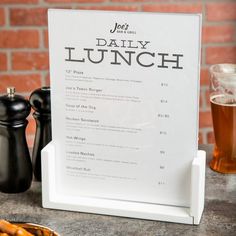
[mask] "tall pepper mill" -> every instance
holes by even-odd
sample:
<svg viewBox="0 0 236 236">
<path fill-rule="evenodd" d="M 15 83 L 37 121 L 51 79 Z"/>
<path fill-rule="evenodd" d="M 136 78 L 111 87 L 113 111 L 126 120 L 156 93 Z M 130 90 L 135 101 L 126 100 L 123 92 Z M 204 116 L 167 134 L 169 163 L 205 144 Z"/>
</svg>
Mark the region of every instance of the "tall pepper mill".
<svg viewBox="0 0 236 236">
<path fill-rule="evenodd" d="M 36 180 L 41 181 L 41 151 L 51 140 L 51 115 L 50 94 L 50 87 L 42 87 L 32 92 L 31 96 L 30 97 L 30 103 L 32 107 L 35 111 L 33 114 L 34 117 L 36 122 L 36 133 L 34 143 L 32 159 L 34 175 Z"/>
<path fill-rule="evenodd" d="M 15 88 L 9 87 L 7 90 L 7 95 L 1 96 L 0 99 L 0 192 L 13 193 L 24 192 L 30 187 L 32 179 L 32 166 L 29 152 L 26 140 L 25 134 L 25 130 L 28 123 L 26 119 L 30 112 L 30 105 L 28 101 L 21 96 L 15 94 Z"/>
</svg>

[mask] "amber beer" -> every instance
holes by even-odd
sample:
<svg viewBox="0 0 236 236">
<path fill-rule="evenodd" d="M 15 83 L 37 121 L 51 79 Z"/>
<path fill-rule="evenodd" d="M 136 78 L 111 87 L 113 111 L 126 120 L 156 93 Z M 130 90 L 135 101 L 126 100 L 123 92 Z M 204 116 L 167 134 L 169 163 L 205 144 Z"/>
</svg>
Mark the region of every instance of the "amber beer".
<svg viewBox="0 0 236 236">
<path fill-rule="evenodd" d="M 227 97 L 223 94 L 222 95 L 218 94 L 218 95 L 211 96 L 210 100 L 211 104 L 212 117 L 215 137 L 215 147 L 212 160 L 209 166 L 214 170 L 218 171 L 222 173 L 236 173 L 236 99 L 231 98 Z"/>
</svg>

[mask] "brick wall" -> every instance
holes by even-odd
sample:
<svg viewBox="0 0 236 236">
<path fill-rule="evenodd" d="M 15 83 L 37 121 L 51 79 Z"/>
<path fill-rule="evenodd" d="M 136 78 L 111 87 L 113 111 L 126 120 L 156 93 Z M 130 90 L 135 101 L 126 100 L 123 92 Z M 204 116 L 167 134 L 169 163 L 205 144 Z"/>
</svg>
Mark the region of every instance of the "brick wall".
<svg viewBox="0 0 236 236">
<path fill-rule="evenodd" d="M 208 72 L 209 65 L 216 63 L 236 63 L 236 1 L 228 0 L 145 0 L 0 0 L 0 93 L 5 92 L 7 86 L 15 86 L 18 92 L 27 97 L 35 89 L 41 86 L 49 85 L 48 62 L 47 23 L 47 8 L 95 9 L 110 10 L 168 12 L 178 12 L 199 13 L 203 14 L 202 58 L 201 79 L 200 116 L 200 124 L 199 143 L 210 143 L 214 142 L 210 109 L 209 105 Z M 27 131 L 29 145 L 32 146 L 35 129 L 35 124 L 31 116 Z"/>
</svg>

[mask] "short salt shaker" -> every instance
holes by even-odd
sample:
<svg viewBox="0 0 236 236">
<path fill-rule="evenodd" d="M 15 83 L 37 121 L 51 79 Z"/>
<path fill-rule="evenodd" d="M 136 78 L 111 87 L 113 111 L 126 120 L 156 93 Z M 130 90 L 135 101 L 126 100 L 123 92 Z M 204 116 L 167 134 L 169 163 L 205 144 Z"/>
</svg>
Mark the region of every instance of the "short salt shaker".
<svg viewBox="0 0 236 236">
<path fill-rule="evenodd" d="M 7 95 L 0 96 L 0 191 L 8 193 L 17 193 L 26 191 L 31 185 L 32 177 L 32 166 L 29 152 L 26 140 L 25 131 L 28 122 L 26 119 L 30 112 L 30 105 L 28 101 L 21 96 L 15 94 L 15 88 L 9 87 L 7 90 Z"/>
<path fill-rule="evenodd" d="M 36 131 L 34 143 L 32 159 L 33 165 L 33 169 L 34 175 L 36 180 L 41 181 L 42 176 L 41 175 L 41 151 L 51 140 L 51 115 L 50 94 L 50 87 L 44 87 L 34 90 L 30 97 L 30 103 L 35 112 L 33 114 L 34 117 L 36 122 Z"/>
</svg>

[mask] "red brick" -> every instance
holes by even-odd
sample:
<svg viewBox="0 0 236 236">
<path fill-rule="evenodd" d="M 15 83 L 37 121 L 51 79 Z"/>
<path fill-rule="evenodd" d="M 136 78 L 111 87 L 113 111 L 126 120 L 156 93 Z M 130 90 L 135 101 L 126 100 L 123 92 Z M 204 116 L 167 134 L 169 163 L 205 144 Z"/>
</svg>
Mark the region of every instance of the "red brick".
<svg viewBox="0 0 236 236">
<path fill-rule="evenodd" d="M 7 74 L 9 75 L 0 75 L 0 91 L 1 93 L 6 92 L 7 87 L 11 86 L 15 87 L 17 92 L 27 92 L 32 91 L 37 88 L 41 87 L 41 78 L 40 74 L 33 74 L 17 75 L 13 75 Z"/>
<path fill-rule="evenodd" d="M 17 4 L 32 3 L 38 3 L 38 0 L 1 0 L 0 3 L 1 4 Z"/>
<path fill-rule="evenodd" d="M 0 31 L 0 48 L 35 48 L 39 47 L 39 32 L 36 30 L 14 30 L 16 31 L 10 30 L 4 30 Z"/>
<path fill-rule="evenodd" d="M 45 81 L 45 86 L 49 86 L 50 88 L 50 75 L 49 72 L 46 76 Z"/>
<path fill-rule="evenodd" d="M 157 4 L 143 5 L 142 9 L 144 10 L 142 11 L 153 12 L 172 12 L 195 13 L 201 13 L 202 11 L 202 4 L 198 3 L 200 4 Z"/>
<path fill-rule="evenodd" d="M 5 12 L 3 8 L 0 8 L 0 26 L 3 26 L 5 23 Z"/>
<path fill-rule="evenodd" d="M 225 63 L 236 63 L 236 46 L 218 46 L 220 47 L 214 46 L 216 47 L 207 47 L 206 50 L 206 63 L 208 64 Z"/>
<path fill-rule="evenodd" d="M 48 53 L 46 52 L 14 52 L 12 55 L 12 61 L 13 69 L 16 70 L 35 70 L 33 69 L 42 70 L 47 70 L 49 67 L 49 62 Z"/>
<path fill-rule="evenodd" d="M 27 135 L 34 134 L 35 134 L 36 128 L 36 123 L 33 117 L 31 115 L 28 119 L 28 123 L 29 122 L 27 126 L 26 131 Z"/>
<path fill-rule="evenodd" d="M 107 0 L 45 0 L 45 2 L 52 3 L 100 3 L 105 1 Z"/>
<path fill-rule="evenodd" d="M 233 42 L 234 40 L 234 36 L 236 32 L 235 25 L 216 25 L 212 26 L 207 26 L 203 27 L 203 31 L 202 42 L 205 43 L 224 42 Z"/>
<path fill-rule="evenodd" d="M 83 9 L 96 10 L 102 10 L 117 11 L 138 11 L 138 6 L 133 6 L 135 5 L 129 6 L 131 5 L 127 6 L 123 5 L 121 6 L 107 5 L 103 6 L 99 5 L 101 6 L 87 6 L 79 7 L 79 9 Z"/>
<path fill-rule="evenodd" d="M 206 109 L 210 110 L 210 94 L 209 87 L 202 89 L 202 88 L 201 86 L 200 101 L 200 109 L 204 109 L 208 108 Z"/>
<path fill-rule="evenodd" d="M 28 147 L 31 149 L 33 148 L 34 144 L 34 138 L 35 136 L 31 134 L 27 134 L 26 138 Z"/>
<path fill-rule="evenodd" d="M 207 112 L 200 112 L 199 121 L 199 127 L 201 128 L 212 127 L 212 123 L 211 112 L 209 111 L 205 111 Z"/>
<path fill-rule="evenodd" d="M 211 91 L 207 90 L 205 92 L 205 99 L 207 108 L 210 108 L 211 107 L 210 102 L 210 92 Z"/>
<path fill-rule="evenodd" d="M 202 98 L 202 92 L 200 92 L 199 95 L 199 107 L 201 110 L 203 102 L 201 101 L 203 101 Z"/>
<path fill-rule="evenodd" d="M 48 46 L 48 30 L 46 30 L 43 32 L 43 36 L 44 46 L 46 48 L 48 48 L 49 44 Z"/>
<path fill-rule="evenodd" d="M 205 68 L 201 68 L 200 78 L 200 82 L 201 86 L 205 85 L 209 85 L 210 83 L 210 77 L 209 70 Z"/>
<path fill-rule="evenodd" d="M 203 144 L 203 136 L 202 132 L 199 132 L 198 137 L 198 144 Z"/>
<path fill-rule="evenodd" d="M 47 8 L 26 8 L 28 9 L 20 8 L 12 8 L 14 9 L 10 9 L 10 24 L 16 26 L 43 26 L 47 25 Z"/>
<path fill-rule="evenodd" d="M 207 20 L 212 21 L 217 21 L 232 20 L 236 20 L 236 3 L 229 2 L 227 3 L 210 3 L 206 4 L 206 16 Z"/>
<path fill-rule="evenodd" d="M 7 69 L 7 57 L 6 53 L 0 53 L 0 71 L 8 70 Z"/>
<path fill-rule="evenodd" d="M 128 2 L 145 2 L 143 3 L 148 2 L 164 2 L 169 0 L 109 0 L 112 2 L 118 2 L 122 3 L 125 2 L 123 3 Z"/>
<path fill-rule="evenodd" d="M 215 132 L 211 131 L 207 133 L 207 142 L 208 144 L 212 144 L 215 143 L 214 133 Z"/>
</svg>

